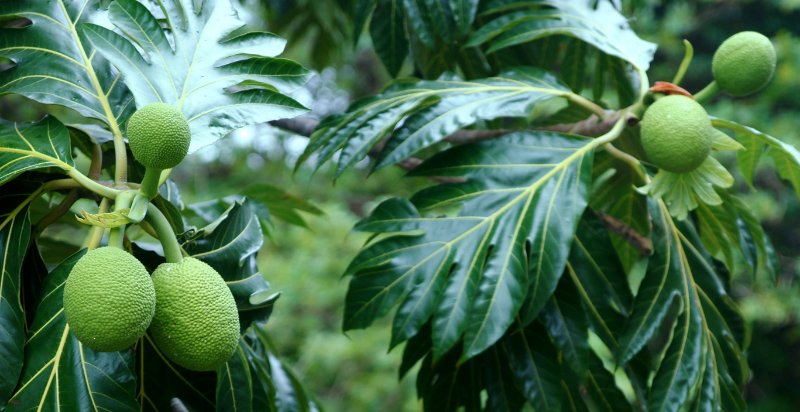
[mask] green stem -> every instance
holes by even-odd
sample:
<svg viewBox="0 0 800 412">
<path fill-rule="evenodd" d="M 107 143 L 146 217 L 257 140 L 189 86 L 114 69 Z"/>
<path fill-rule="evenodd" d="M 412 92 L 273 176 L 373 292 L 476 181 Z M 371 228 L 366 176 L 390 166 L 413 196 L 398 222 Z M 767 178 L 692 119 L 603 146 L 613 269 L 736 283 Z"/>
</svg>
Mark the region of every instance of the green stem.
<svg viewBox="0 0 800 412">
<path fill-rule="evenodd" d="M 114 199 L 119 195 L 121 191 L 102 185 L 95 181 L 84 175 L 75 168 L 72 168 L 67 171 L 67 174 L 80 184 L 84 188 L 104 197 Z"/>
<path fill-rule="evenodd" d="M 649 180 L 649 177 L 645 171 L 642 168 L 641 162 L 635 157 L 617 148 L 610 143 L 606 143 L 603 147 L 610 155 L 624 162 L 630 166 L 646 184 Z"/>
<path fill-rule="evenodd" d="M 704 88 L 693 96 L 698 103 L 703 103 L 709 100 L 715 96 L 719 91 L 718 85 L 716 81 L 712 81 Z"/>
<path fill-rule="evenodd" d="M 98 247 L 102 239 L 105 229 L 99 226 L 93 226 L 90 232 L 90 235 L 86 243 L 87 250 L 91 250 Z M 108 209 L 108 205 L 109 201 L 108 198 L 103 198 L 100 203 L 98 212 L 99 214 L 106 213 Z"/>
<path fill-rule="evenodd" d="M 160 183 L 160 179 L 162 170 L 147 167 L 139 190 L 142 195 L 143 195 L 149 200 L 155 198 L 158 194 L 158 188 Z"/>
<path fill-rule="evenodd" d="M 564 96 L 574 103 L 582 106 L 596 115 L 601 119 L 603 119 L 607 116 L 607 112 L 604 108 L 589 100 L 577 94 L 573 93 L 568 93 Z"/>
<path fill-rule="evenodd" d="M 40 234 L 51 224 L 57 221 L 67 213 L 72 205 L 79 199 L 79 190 L 74 187 L 58 205 L 36 223 L 34 231 L 34 236 L 38 236 Z"/>
<path fill-rule="evenodd" d="M 620 117 L 614 125 L 611 130 L 604 134 L 596 138 L 587 146 L 592 149 L 605 144 L 613 141 L 619 137 L 624 129 L 627 123 L 629 111 L 631 109 L 623 109 L 620 113 Z"/>
<path fill-rule="evenodd" d="M 102 164 L 103 154 L 101 146 L 97 144 L 92 144 L 92 157 L 90 167 L 87 175 L 90 179 L 95 180 L 99 180 L 102 169 Z"/>
<path fill-rule="evenodd" d="M 649 91 L 650 87 L 649 83 L 649 79 L 646 72 L 640 68 L 636 67 L 635 69 L 640 79 L 640 83 L 639 88 L 640 88 L 638 101 L 642 101 Z"/>
<path fill-rule="evenodd" d="M 688 40 L 684 39 L 683 43 L 685 47 L 685 53 L 682 61 L 672 81 L 673 85 L 679 85 L 683 79 L 688 68 L 692 60 L 693 56 L 693 48 L 691 44 Z"/>
<path fill-rule="evenodd" d="M 164 254 L 167 262 L 172 263 L 180 263 L 183 259 L 183 255 L 180 246 L 169 222 L 163 213 L 152 203 L 148 203 L 147 213 L 145 220 L 153 227 L 164 250 Z"/>
<path fill-rule="evenodd" d="M 108 246 L 114 247 L 122 249 L 123 248 L 125 229 L 125 224 L 116 228 L 112 228 L 109 235 Z M 119 210 L 130 208 L 133 196 L 133 192 L 123 192 L 116 199 L 114 207 L 114 211 L 121 211 Z"/>
</svg>

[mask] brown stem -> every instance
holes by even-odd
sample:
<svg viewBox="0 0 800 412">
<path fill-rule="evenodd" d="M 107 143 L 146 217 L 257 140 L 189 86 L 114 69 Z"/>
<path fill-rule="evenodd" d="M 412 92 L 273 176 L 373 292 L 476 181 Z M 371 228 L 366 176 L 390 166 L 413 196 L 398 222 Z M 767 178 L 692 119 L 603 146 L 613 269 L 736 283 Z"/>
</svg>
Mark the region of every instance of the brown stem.
<svg viewBox="0 0 800 412">
<path fill-rule="evenodd" d="M 40 234 L 51 224 L 55 222 L 65 215 L 73 204 L 79 199 L 79 189 L 72 189 L 61 202 L 37 223 L 34 232 L 34 236 L 38 236 Z"/>
<path fill-rule="evenodd" d="M 632 246 L 638 250 L 643 256 L 647 256 L 653 253 L 653 247 L 652 242 L 648 237 L 641 234 L 633 228 L 624 222 L 612 216 L 596 210 L 595 213 L 608 230 L 619 235 Z"/>
<path fill-rule="evenodd" d="M 498 138 L 512 132 L 528 130 L 553 131 L 588 136 L 600 136 L 610 131 L 619 119 L 622 111 L 616 112 L 607 112 L 604 117 L 594 114 L 584 120 L 578 122 L 517 130 L 509 129 L 481 130 L 459 130 L 444 138 L 446 142 L 453 144 L 466 144 Z M 274 120 L 269 123 L 273 126 L 293 132 L 299 135 L 309 137 L 320 123 L 318 119 L 310 117 L 296 117 L 298 118 Z M 400 168 L 411 170 L 419 165 L 423 161 L 413 156 L 397 163 Z M 368 153 L 371 158 L 379 155 L 387 139 L 383 139 L 383 143 L 376 144 Z M 465 179 L 439 176 L 431 179 L 442 182 L 463 182 Z M 629 125 L 635 124 L 638 120 L 635 116 L 626 114 Z"/>
<path fill-rule="evenodd" d="M 100 175 L 102 168 L 102 163 L 103 157 L 102 148 L 97 144 L 93 144 L 92 149 L 92 155 L 91 164 L 87 175 L 91 179 L 96 181 L 99 180 Z"/>
</svg>

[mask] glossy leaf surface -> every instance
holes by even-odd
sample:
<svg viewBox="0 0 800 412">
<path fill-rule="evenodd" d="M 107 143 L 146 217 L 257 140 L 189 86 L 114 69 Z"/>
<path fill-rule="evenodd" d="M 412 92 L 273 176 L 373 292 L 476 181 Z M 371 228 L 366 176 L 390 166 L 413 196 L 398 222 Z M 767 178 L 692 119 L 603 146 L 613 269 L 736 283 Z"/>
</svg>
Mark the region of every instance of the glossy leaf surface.
<svg viewBox="0 0 800 412">
<path fill-rule="evenodd" d="M 348 292 L 345 313 L 345 329 L 364 327 L 399 303 L 394 322 L 392 343 L 397 344 L 414 335 L 429 318 L 433 317 L 433 351 L 435 357 L 441 356 L 463 337 L 465 344 L 464 357 L 469 358 L 481 352 L 500 338 L 527 301 L 522 316 L 535 317 L 550 297 L 564 268 L 577 221 L 583 211 L 591 162 L 591 141 L 549 132 L 520 132 L 489 142 L 457 147 L 433 157 L 414 171 L 417 176 L 457 176 L 467 178 L 463 183 L 443 184 L 418 192 L 410 202 L 399 199 L 388 200 L 377 207 L 371 216 L 359 223 L 355 229 L 377 233 L 403 233 L 376 242 L 364 249 L 346 271 L 353 276 Z M 437 210 L 456 206 L 461 208 L 456 216 L 430 217 L 420 214 L 421 210 Z"/>
<path fill-rule="evenodd" d="M 274 57 L 283 51 L 286 42 L 272 33 L 240 30 L 244 24 L 238 17 L 229 0 L 211 0 L 200 2 L 173 0 L 161 2 L 160 7 L 151 9 L 135 0 L 118 0 L 110 4 L 107 17 L 118 32 L 101 25 L 87 23 L 80 26 L 81 33 L 121 72 L 125 83 L 135 98 L 137 107 L 156 102 L 165 102 L 177 106 L 187 118 L 192 132 L 191 152 L 208 145 L 234 130 L 248 125 L 298 115 L 306 110 L 301 104 L 283 94 L 303 84 L 308 79 L 308 71 L 293 61 Z M 166 28 L 162 28 L 160 21 L 165 22 Z"/>
<path fill-rule="evenodd" d="M 480 120 L 489 120 L 500 117 L 526 117 L 535 105 L 558 97 L 570 95 L 570 91 L 550 74 L 534 68 L 519 68 L 496 77 L 472 81 L 465 81 L 447 78 L 418 81 L 406 80 L 395 83 L 381 94 L 354 104 L 345 115 L 325 122 L 317 129 L 298 164 L 314 153 L 318 156 L 320 164 L 330 159 L 340 149 L 337 170 L 339 174 L 366 156 L 375 145 L 388 135 L 388 141 L 376 155 L 378 168 L 396 163 L 443 139 L 448 135 Z"/>
</svg>

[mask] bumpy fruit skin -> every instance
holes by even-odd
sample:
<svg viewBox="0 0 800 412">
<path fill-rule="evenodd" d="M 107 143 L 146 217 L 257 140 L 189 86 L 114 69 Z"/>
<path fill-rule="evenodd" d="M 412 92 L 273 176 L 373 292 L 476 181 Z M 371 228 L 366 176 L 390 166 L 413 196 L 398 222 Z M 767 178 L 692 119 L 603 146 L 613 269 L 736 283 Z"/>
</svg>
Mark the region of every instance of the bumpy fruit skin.
<svg viewBox="0 0 800 412">
<path fill-rule="evenodd" d="M 730 37 L 721 44 L 714 54 L 712 62 L 712 69 L 713 75 L 720 89 L 733 96 L 744 96 L 754 93 L 764 87 L 770 80 L 774 73 L 776 65 L 776 52 L 770 40 L 760 33 L 745 30 Z"/>
<path fill-rule="evenodd" d="M 134 157 L 147 168 L 166 169 L 175 167 L 184 159 L 190 146 L 191 134 L 187 120 L 177 108 L 165 103 L 152 103 L 137 110 L 128 121 L 127 129 L 129 144 Z"/>
<path fill-rule="evenodd" d="M 153 281 L 158 301 L 154 318 L 149 331 L 156 344 L 169 359 L 188 369 L 200 371 L 210 371 L 216 369 L 230 359 L 237 347 L 240 336 L 240 328 L 237 307 L 232 294 L 222 278 L 215 270 L 205 263 L 194 258 L 186 258 L 180 263 L 163 263 L 153 272 Z"/>
<path fill-rule="evenodd" d="M 680 95 L 669 95 L 658 100 L 647 109 L 641 122 L 641 142 L 646 155 L 653 164 L 662 169 L 677 173 L 682 173 L 690 171 L 698 167 L 708 156 L 711 148 L 713 128 L 706 112 L 702 106 L 694 100 L 688 97 Z"/>
<path fill-rule="evenodd" d="M 64 288 L 63 300 L 66 319 L 70 329 L 80 342 L 94 350 L 111 352 L 123 350 L 129 347 L 142 337 L 150 324 L 155 312 L 156 300 L 155 290 L 151 278 L 146 269 L 135 257 L 118 248 L 102 247 L 87 252 L 75 265 L 67 278 Z"/>
</svg>

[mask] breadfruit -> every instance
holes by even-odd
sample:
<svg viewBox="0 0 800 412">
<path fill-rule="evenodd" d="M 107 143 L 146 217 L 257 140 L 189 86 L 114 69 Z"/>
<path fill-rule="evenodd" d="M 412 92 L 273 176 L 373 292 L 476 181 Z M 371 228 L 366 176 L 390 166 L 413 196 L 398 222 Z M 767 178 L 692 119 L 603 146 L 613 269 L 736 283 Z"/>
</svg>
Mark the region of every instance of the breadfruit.
<svg viewBox="0 0 800 412">
<path fill-rule="evenodd" d="M 240 328 L 237 308 L 232 294 L 223 279 L 212 267 L 201 261 L 194 258 L 186 258 L 180 263 L 163 263 L 153 272 L 153 281 L 158 301 L 154 318 L 150 328 L 150 333 L 159 349 L 172 361 L 188 369 L 200 371 L 214 370 L 230 359 L 237 347 L 240 336 Z"/>
<path fill-rule="evenodd" d="M 676 173 L 688 172 L 698 167 L 708 156 L 711 148 L 713 128 L 706 112 L 702 106 L 691 98 L 681 95 L 669 95 L 658 100 L 647 109 L 641 122 L 641 142 L 648 159 L 659 168 Z"/>
<path fill-rule="evenodd" d="M 744 96 L 754 93 L 764 87 L 770 80 L 774 73 L 776 65 L 776 52 L 770 40 L 762 34 L 750 31 L 736 33 L 721 44 L 714 54 L 712 62 L 712 72 L 715 80 L 722 91 L 734 96 Z"/>
<path fill-rule="evenodd" d="M 127 129 L 129 144 L 134 157 L 142 164 L 148 168 L 161 169 L 166 169 L 175 167 L 182 161 L 188 152 L 191 138 L 190 128 L 186 119 L 177 107 L 164 103 L 152 103 L 137 110 L 128 121 Z"/>
<path fill-rule="evenodd" d="M 156 305 L 155 291 L 151 278 L 146 269 L 135 257 L 120 249 L 111 247 L 102 247 L 88 252 L 76 262 L 65 283 L 63 297 L 64 312 L 70 329 L 80 342 L 94 350 L 111 352 L 126 349 L 135 343 L 145 332 L 154 316 Z"/>
</svg>

